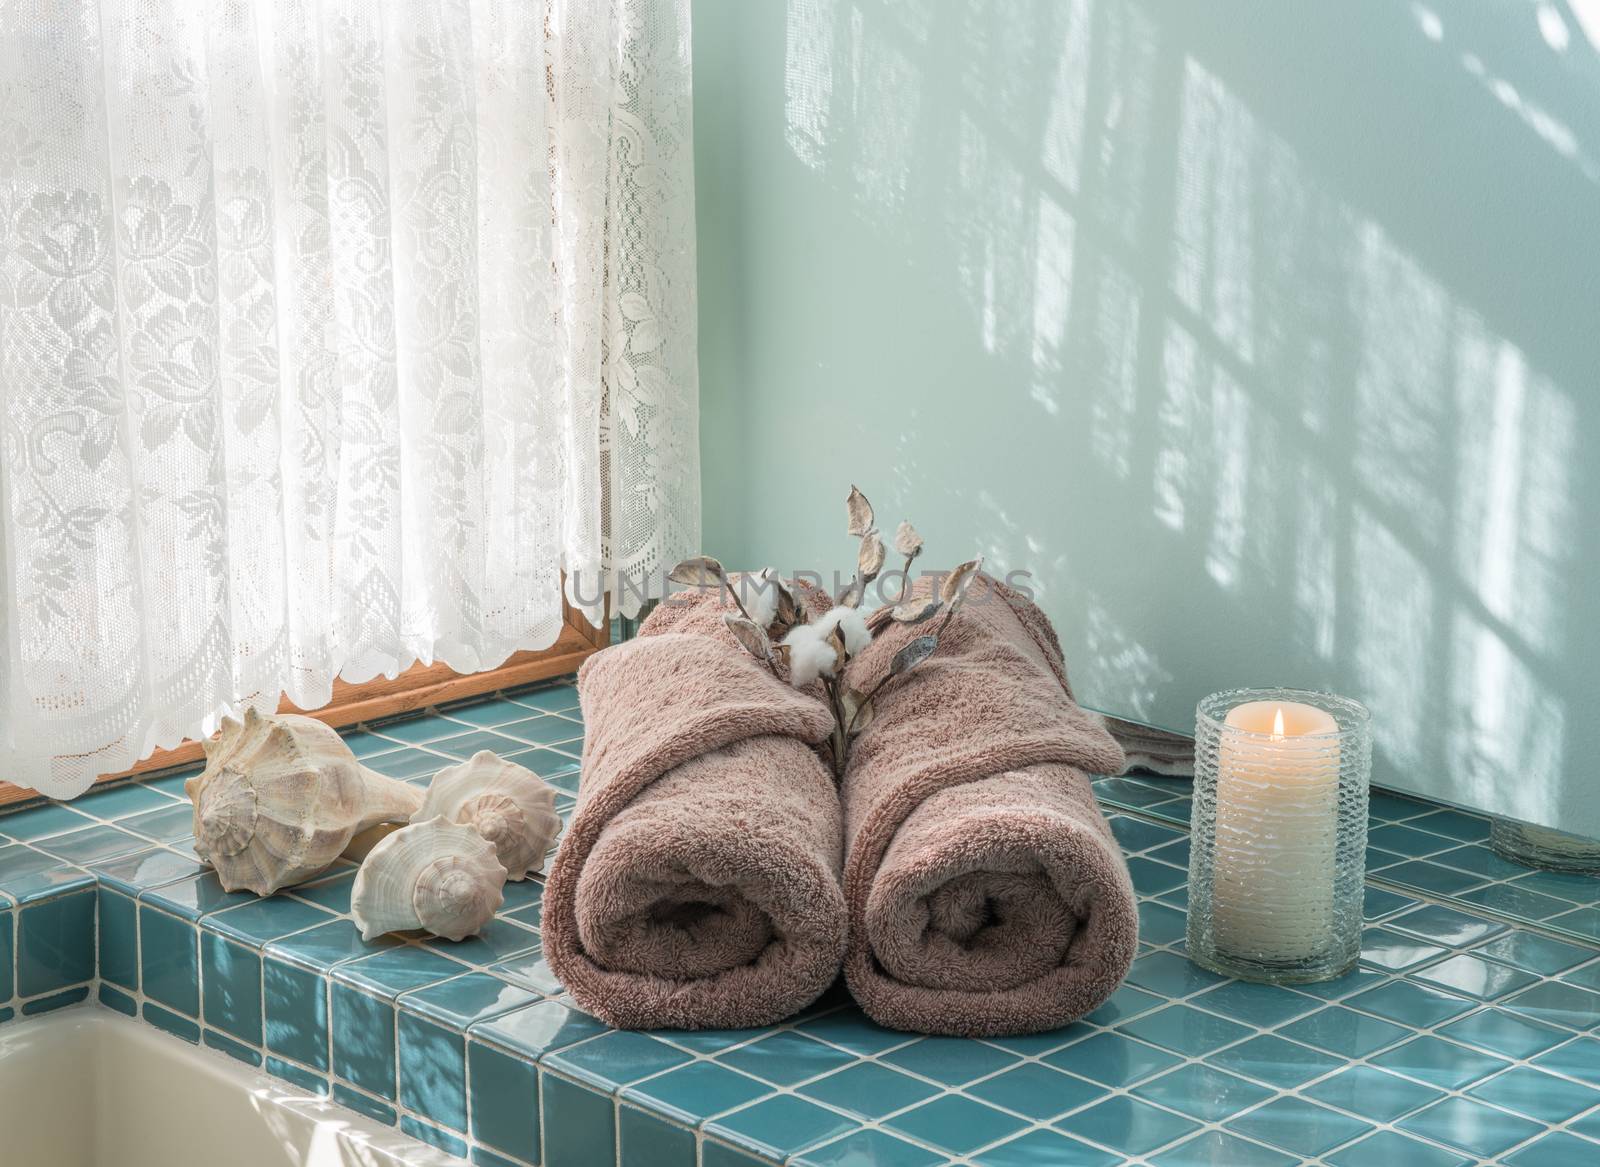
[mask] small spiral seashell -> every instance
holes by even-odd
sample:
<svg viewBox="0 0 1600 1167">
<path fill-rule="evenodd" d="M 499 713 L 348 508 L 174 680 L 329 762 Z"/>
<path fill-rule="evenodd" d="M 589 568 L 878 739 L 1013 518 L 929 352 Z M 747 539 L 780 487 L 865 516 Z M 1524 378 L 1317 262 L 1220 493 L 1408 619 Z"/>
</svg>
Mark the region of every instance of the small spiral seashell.
<svg viewBox="0 0 1600 1167">
<path fill-rule="evenodd" d="M 469 825 L 494 845 L 498 857 L 513 882 L 542 867 L 546 855 L 562 824 L 554 808 L 555 790 L 527 769 L 484 749 L 460 764 L 440 770 L 431 781 L 413 821 L 437 817 Z"/>
<path fill-rule="evenodd" d="M 454 941 L 478 933 L 502 904 L 506 871 L 495 856 L 494 846 L 469 826 L 435 818 L 411 824 L 387 836 L 372 849 L 359 868 L 352 889 L 352 917 L 367 941 L 390 931 L 422 930 Z"/>
</svg>

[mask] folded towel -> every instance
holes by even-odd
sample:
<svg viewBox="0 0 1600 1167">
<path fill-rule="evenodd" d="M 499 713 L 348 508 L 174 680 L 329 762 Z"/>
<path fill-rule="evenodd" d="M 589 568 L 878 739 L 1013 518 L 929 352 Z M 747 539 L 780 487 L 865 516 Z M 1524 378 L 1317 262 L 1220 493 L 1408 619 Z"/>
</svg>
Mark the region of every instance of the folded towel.
<svg viewBox="0 0 1600 1167">
<path fill-rule="evenodd" d="M 837 977 L 843 952 L 845 915 L 840 883 L 842 824 L 834 778 L 814 747 L 830 736 L 832 716 L 815 694 L 793 689 L 738 646 L 722 622 L 725 601 L 715 594 L 685 593 L 656 608 L 635 639 L 595 654 L 579 672 L 579 691 L 587 730 L 578 806 L 547 879 L 542 922 L 544 950 L 551 967 L 583 1010 L 621 1028 L 736 1028 L 771 1024 L 812 1002 Z"/>
<path fill-rule="evenodd" d="M 940 635 L 936 653 L 916 670 L 888 682 L 874 700 L 875 717 L 853 743 L 843 786 L 847 848 L 844 879 L 850 937 L 844 972 L 857 1002 L 877 1022 L 896 1029 L 966 1036 L 1017 1034 L 1056 1028 L 1098 1007 L 1120 984 L 1136 951 L 1137 907 L 1124 860 L 1084 772 L 1117 773 L 1124 757 L 1097 719 L 1073 701 L 1056 635 L 1041 611 L 1010 588 L 982 574 L 972 581 L 965 604 Z M 920 625 L 888 624 L 848 671 L 853 687 L 870 691 L 906 642 L 939 626 L 940 616 Z M 923 580 L 913 594 L 926 597 L 931 581 Z"/>
</svg>

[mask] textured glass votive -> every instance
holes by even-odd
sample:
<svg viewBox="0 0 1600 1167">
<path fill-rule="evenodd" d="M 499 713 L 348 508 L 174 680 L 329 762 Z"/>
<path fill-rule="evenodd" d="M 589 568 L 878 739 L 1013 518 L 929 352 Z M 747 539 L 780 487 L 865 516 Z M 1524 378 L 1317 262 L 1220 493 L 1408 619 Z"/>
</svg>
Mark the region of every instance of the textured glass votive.
<svg viewBox="0 0 1600 1167">
<path fill-rule="evenodd" d="M 1491 847 L 1501 856 L 1523 865 L 1557 871 L 1584 873 L 1600 873 L 1600 840 L 1523 822 L 1497 817 L 1491 820 Z"/>
<path fill-rule="evenodd" d="M 1200 966 L 1243 979 L 1275 983 L 1304 983 L 1336 978 L 1355 964 L 1360 950 L 1371 747 L 1368 711 L 1358 703 L 1329 694 L 1294 690 L 1232 690 L 1205 698 L 1197 708 L 1196 744 L 1187 935 L 1188 957 Z"/>
</svg>

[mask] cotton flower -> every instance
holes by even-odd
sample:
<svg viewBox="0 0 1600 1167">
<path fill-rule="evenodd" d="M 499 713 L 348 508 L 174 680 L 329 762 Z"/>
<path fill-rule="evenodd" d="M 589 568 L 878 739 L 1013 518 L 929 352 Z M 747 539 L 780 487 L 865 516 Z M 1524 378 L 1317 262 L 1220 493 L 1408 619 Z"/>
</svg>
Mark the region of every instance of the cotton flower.
<svg viewBox="0 0 1600 1167">
<path fill-rule="evenodd" d="M 832 630 L 820 631 L 817 624 L 801 624 L 791 629 L 782 642 L 790 647 L 790 682 L 796 687 L 805 687 L 821 676 L 834 676 L 837 658 L 835 650 L 826 640 L 826 634 Z"/>
<path fill-rule="evenodd" d="M 779 601 L 778 584 L 775 580 L 765 579 L 751 575 L 742 576 L 739 586 L 739 595 L 747 610 L 750 618 L 755 624 L 764 629 L 771 625 L 776 616 Z"/>
<path fill-rule="evenodd" d="M 836 606 L 823 615 L 814 625 L 824 638 L 837 626 L 841 629 L 847 653 L 853 656 L 869 645 L 872 638 L 864 616 L 859 609 L 846 606 Z"/>
</svg>

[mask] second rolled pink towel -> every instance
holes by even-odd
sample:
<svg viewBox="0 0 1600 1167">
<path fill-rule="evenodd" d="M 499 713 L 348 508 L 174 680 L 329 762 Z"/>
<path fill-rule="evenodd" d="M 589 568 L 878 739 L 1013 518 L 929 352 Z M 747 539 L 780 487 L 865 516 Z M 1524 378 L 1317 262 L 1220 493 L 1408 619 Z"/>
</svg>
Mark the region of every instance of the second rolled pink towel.
<svg viewBox="0 0 1600 1167">
<path fill-rule="evenodd" d="M 859 1004 L 878 1023 L 901 1030 L 968 1036 L 1029 1033 L 1058 1027 L 1096 1008 L 1117 988 L 1129 968 L 1137 943 L 1137 907 L 1124 859 L 1094 798 L 1087 774 L 1120 770 L 1123 754 L 1101 725 L 1074 702 L 1055 632 L 1037 606 L 989 576 L 979 576 L 960 612 L 940 634 L 938 651 L 917 669 L 888 683 L 874 700 L 875 718 L 853 743 L 842 789 L 847 847 L 843 884 L 850 927 L 844 973 Z M 853 687 L 869 691 L 885 673 L 895 653 L 942 618 L 919 625 L 889 624 L 849 670 Z"/>
</svg>

